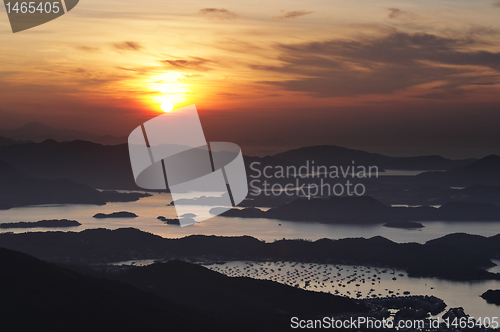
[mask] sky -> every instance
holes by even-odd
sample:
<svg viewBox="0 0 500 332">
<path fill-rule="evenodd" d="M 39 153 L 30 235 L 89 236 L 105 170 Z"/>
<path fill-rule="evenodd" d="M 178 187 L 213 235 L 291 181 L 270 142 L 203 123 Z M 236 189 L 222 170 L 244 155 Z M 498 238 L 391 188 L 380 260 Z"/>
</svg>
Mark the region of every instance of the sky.
<svg viewBox="0 0 500 332">
<path fill-rule="evenodd" d="M 28 122 L 37 121 L 54 127 L 81 130 L 104 135 L 127 136 L 136 126 L 162 113 L 160 106 L 165 101 L 173 103 L 175 108 L 196 104 L 208 140 L 236 142 L 262 152 L 311 145 L 330 144 L 401 156 L 435 154 L 456 158 L 478 157 L 500 151 L 500 0 L 409 1 L 327 0 L 297 1 L 186 1 L 134 0 L 110 1 L 82 0 L 70 13 L 43 25 L 13 35 L 3 6 L 0 18 L 0 128 L 16 128 Z"/>
</svg>

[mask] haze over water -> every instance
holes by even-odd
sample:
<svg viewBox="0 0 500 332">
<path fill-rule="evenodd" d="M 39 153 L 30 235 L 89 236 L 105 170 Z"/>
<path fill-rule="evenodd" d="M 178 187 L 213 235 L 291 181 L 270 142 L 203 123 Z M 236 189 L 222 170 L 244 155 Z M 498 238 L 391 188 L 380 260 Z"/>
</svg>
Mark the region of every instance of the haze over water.
<svg viewBox="0 0 500 332">
<path fill-rule="evenodd" d="M 4 223 L 24 221 L 36 221 L 44 219 L 65 219 L 76 220 L 83 225 L 77 227 L 65 228 L 2 229 L 2 232 L 11 232 L 20 233 L 30 231 L 81 231 L 86 229 L 99 228 L 118 229 L 116 228 L 132 227 L 167 238 L 178 238 L 193 235 L 239 236 L 248 235 L 269 242 L 282 239 L 298 239 L 317 240 L 323 238 L 338 239 L 342 238 L 382 236 L 395 242 L 416 242 L 421 243 L 453 233 L 465 233 L 486 236 L 492 236 L 500 233 L 500 222 L 443 222 L 439 221 L 427 222 L 420 222 L 426 227 L 416 230 L 410 230 L 385 227 L 379 224 L 375 225 L 357 225 L 325 224 L 314 222 L 291 222 L 261 218 L 257 219 L 249 218 L 230 218 L 218 216 L 200 223 L 182 228 L 177 226 L 164 224 L 156 217 L 176 218 L 175 208 L 167 205 L 172 201 L 169 194 L 155 194 L 151 197 L 143 198 L 136 202 L 116 203 L 109 203 L 105 206 L 87 205 L 46 205 L 15 208 L 0 212 L 0 223 Z M 92 216 L 97 213 L 110 213 L 118 211 L 128 211 L 137 214 L 138 218 L 96 219 Z M 195 211 L 197 206 L 192 206 Z"/>
</svg>

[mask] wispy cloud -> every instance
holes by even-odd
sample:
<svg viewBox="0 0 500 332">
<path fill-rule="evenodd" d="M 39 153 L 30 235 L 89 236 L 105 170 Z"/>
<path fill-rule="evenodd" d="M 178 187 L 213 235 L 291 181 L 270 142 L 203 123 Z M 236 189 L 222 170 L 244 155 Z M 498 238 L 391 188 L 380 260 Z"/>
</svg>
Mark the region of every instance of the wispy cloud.
<svg viewBox="0 0 500 332">
<path fill-rule="evenodd" d="M 213 69 L 209 65 L 216 62 L 210 60 L 198 57 L 192 57 L 191 60 L 180 59 L 174 60 L 160 60 L 164 65 L 173 69 L 178 69 L 198 71 L 207 71 Z"/>
<path fill-rule="evenodd" d="M 402 10 L 398 8 L 387 8 L 388 12 L 389 10 L 388 18 L 391 25 L 424 31 L 428 31 L 429 27 L 430 28 L 442 25 L 438 22 L 432 21 L 427 18 L 408 11 Z"/>
<path fill-rule="evenodd" d="M 493 2 L 493 6 L 498 7 L 500 7 L 500 0 L 497 0 Z"/>
<path fill-rule="evenodd" d="M 88 52 L 95 52 L 99 51 L 99 48 L 95 47 L 83 46 L 76 46 L 75 48 L 78 50 Z"/>
<path fill-rule="evenodd" d="M 199 11 L 199 14 L 211 18 L 220 19 L 222 20 L 233 19 L 237 17 L 237 14 L 233 12 L 223 8 L 219 9 L 215 8 L 204 8 Z"/>
<path fill-rule="evenodd" d="M 289 91 L 301 91 L 317 97 L 353 96 L 371 94 L 389 94 L 406 88 L 433 83 L 441 85 L 445 90 L 458 89 L 467 85 L 484 85 L 493 84 L 500 79 L 500 53 L 474 49 L 478 44 L 473 38 L 449 38 L 423 33 L 407 33 L 397 32 L 376 38 L 361 38 L 355 41 L 335 40 L 295 44 L 279 45 L 278 49 L 282 52 L 279 58 L 283 64 L 279 66 L 252 66 L 256 69 L 278 72 L 295 77 L 289 80 L 269 82 L 264 83 L 280 87 Z"/>
<path fill-rule="evenodd" d="M 307 15 L 314 13 L 313 11 L 306 11 L 302 10 L 296 11 L 287 11 L 281 10 L 282 14 L 278 16 L 274 16 L 273 19 L 292 19 Z"/>
<path fill-rule="evenodd" d="M 112 43 L 113 47 L 119 50 L 130 51 L 139 51 L 143 48 L 138 42 L 128 41 L 123 41 L 125 42 L 116 43 Z"/>
<path fill-rule="evenodd" d="M 417 15 L 413 13 L 401 10 L 397 8 L 388 8 L 389 12 L 388 18 L 395 19 L 397 18 L 399 19 L 403 18 L 416 19 L 417 17 Z"/>
</svg>

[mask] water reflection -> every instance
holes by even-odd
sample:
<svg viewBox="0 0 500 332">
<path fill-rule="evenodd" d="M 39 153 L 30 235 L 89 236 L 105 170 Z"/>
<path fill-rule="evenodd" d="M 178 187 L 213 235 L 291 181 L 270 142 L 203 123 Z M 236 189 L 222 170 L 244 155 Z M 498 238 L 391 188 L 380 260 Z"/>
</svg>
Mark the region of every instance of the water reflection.
<svg viewBox="0 0 500 332">
<path fill-rule="evenodd" d="M 143 198 L 136 202 L 116 203 L 109 203 L 105 206 L 87 205 L 50 205 L 14 208 L 9 210 L 0 211 L 0 223 L 24 221 L 36 221 L 44 219 L 71 219 L 79 221 L 82 225 L 68 229 L 62 228 L 10 229 L 2 229 L 2 232 L 16 232 L 57 230 L 66 231 L 80 231 L 85 229 L 100 228 L 116 229 L 126 227 L 132 227 L 168 238 L 178 238 L 194 234 L 228 236 L 236 236 L 247 235 L 270 242 L 284 238 L 316 240 L 322 238 L 328 238 L 337 239 L 342 238 L 382 236 L 396 242 L 413 242 L 424 243 L 429 240 L 441 237 L 448 234 L 460 232 L 487 236 L 491 236 L 500 233 L 500 222 L 420 222 L 426 227 L 416 230 L 410 230 L 394 228 L 388 228 L 381 225 L 336 225 L 311 222 L 290 222 L 260 218 L 252 219 L 216 217 L 210 219 L 205 222 L 182 228 L 171 225 L 166 225 L 156 217 L 176 218 L 176 212 L 174 207 L 168 205 L 171 201 L 170 194 L 154 194 L 154 196 Z M 95 219 L 91 216 L 97 213 L 110 213 L 118 211 L 128 211 L 138 214 L 138 218 Z M 197 207 L 193 206 L 195 212 Z"/>
<path fill-rule="evenodd" d="M 499 307 L 488 303 L 479 296 L 487 290 L 500 288 L 500 281 L 462 282 L 446 281 L 433 278 L 409 278 L 405 271 L 394 269 L 344 265 L 285 262 L 256 262 L 235 261 L 222 264 L 205 265 L 210 269 L 234 277 L 239 277 L 243 276 L 274 281 L 308 290 L 326 292 L 338 295 L 344 295 L 355 298 L 389 297 L 394 296 L 417 295 L 433 295 L 443 300 L 447 305 L 447 309 L 455 307 L 463 307 L 468 315 L 474 317 L 491 317 L 498 316 Z"/>
</svg>

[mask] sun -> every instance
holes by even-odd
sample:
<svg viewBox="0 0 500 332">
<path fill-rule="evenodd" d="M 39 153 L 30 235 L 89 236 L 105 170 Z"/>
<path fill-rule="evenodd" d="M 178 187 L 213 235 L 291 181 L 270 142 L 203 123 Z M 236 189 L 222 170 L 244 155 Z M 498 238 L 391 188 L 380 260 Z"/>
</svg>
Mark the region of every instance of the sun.
<svg viewBox="0 0 500 332">
<path fill-rule="evenodd" d="M 165 112 L 171 112 L 173 109 L 174 105 L 170 101 L 166 101 L 162 103 L 160 107 L 161 107 L 161 109 Z"/>
</svg>

